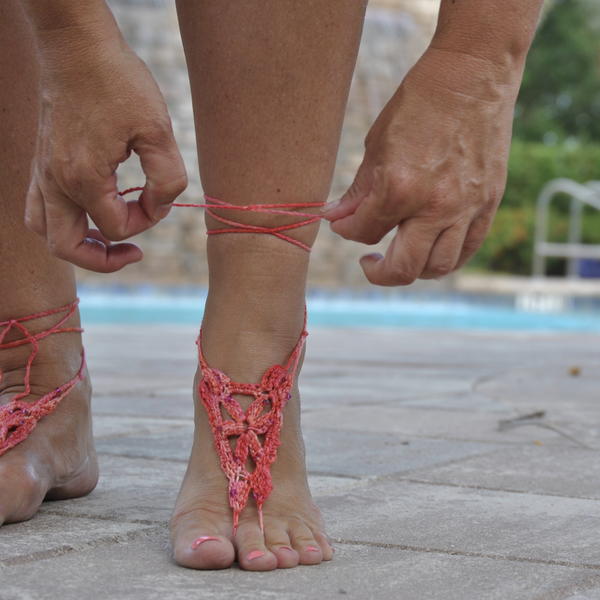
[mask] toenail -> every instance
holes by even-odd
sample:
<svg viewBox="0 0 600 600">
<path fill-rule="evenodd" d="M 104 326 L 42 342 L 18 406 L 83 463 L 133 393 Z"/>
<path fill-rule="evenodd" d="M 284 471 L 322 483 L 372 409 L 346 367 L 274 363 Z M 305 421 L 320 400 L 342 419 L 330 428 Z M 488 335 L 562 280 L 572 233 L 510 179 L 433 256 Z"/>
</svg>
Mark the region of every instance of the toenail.
<svg viewBox="0 0 600 600">
<path fill-rule="evenodd" d="M 201 544 L 207 541 L 213 540 L 216 541 L 220 541 L 220 539 L 216 537 L 208 536 L 202 536 L 194 541 L 192 545 L 192 549 L 194 550 L 198 548 Z"/>
<path fill-rule="evenodd" d="M 281 546 L 280 549 L 284 549 L 289 551 L 293 551 L 294 550 L 290 547 L 286 546 Z"/>
<path fill-rule="evenodd" d="M 255 550 L 248 554 L 247 557 L 248 560 L 252 560 L 263 556 L 265 555 L 265 553 L 259 550 Z"/>
<path fill-rule="evenodd" d="M 307 546 L 305 549 L 307 550 L 305 551 L 318 552 L 321 550 L 319 548 L 312 546 Z"/>
</svg>

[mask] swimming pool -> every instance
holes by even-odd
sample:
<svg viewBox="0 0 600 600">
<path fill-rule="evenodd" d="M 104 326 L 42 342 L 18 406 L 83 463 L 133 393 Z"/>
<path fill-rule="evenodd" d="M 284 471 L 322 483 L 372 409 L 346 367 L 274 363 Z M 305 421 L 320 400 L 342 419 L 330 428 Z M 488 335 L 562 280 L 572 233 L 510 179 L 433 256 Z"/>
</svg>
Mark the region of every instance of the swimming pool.
<svg viewBox="0 0 600 600">
<path fill-rule="evenodd" d="M 492 330 L 600 332 L 600 299 L 569 299 L 565 302 L 525 302 L 512 296 L 479 296 L 462 294 L 423 294 L 407 292 L 392 294 L 373 292 L 359 294 L 315 291 L 308 294 L 309 325 L 313 327 L 323 326 L 344 327 L 381 327 Z M 132 292 L 119 290 L 101 291 L 90 289 L 80 289 L 82 319 L 84 324 L 200 324 L 206 291 L 189 289 L 162 291 L 148 286 Z"/>
</svg>

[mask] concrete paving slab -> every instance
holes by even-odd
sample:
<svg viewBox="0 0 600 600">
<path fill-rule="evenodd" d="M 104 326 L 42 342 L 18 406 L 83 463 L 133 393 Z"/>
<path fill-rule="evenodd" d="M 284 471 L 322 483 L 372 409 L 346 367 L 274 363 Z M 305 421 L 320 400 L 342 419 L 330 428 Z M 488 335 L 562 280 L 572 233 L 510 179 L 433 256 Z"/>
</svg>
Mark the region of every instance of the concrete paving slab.
<svg viewBox="0 0 600 600">
<path fill-rule="evenodd" d="M 179 487 L 185 471 L 185 462 L 179 462 L 130 458 L 114 456 L 100 455 L 101 478 L 97 487 L 89 496 L 70 500 L 45 503 L 42 507 L 42 513 L 49 512 L 66 516 L 81 516 L 131 522 L 136 521 L 151 523 L 164 523 L 169 520 Z"/>
<path fill-rule="evenodd" d="M 3 525 L 0 536 L 0 564 L 4 565 L 15 564 L 26 561 L 31 561 L 74 549 L 83 549 L 99 540 L 108 543 L 115 543 L 122 539 L 126 539 L 129 533 L 150 527 L 146 524 L 122 522 L 89 518 L 78 518 L 68 523 L 63 517 L 48 513 L 38 515 L 34 520 L 13 524 Z M 0 598 L 4 599 L 2 593 L 2 588 L 0 585 Z"/>
<path fill-rule="evenodd" d="M 410 439 L 405 436 L 394 434 L 378 434 L 347 431 L 305 428 L 304 434 L 308 471 L 316 473 L 360 478 L 393 473 L 398 473 L 468 457 L 477 454 L 493 451 L 498 445 L 473 442 L 419 439 Z M 186 461 L 189 457 L 193 432 L 192 427 L 178 425 L 176 430 L 152 432 L 145 435 L 124 435 L 97 440 L 97 448 L 100 453 L 121 456 Z"/>
<path fill-rule="evenodd" d="M 375 434 L 347 431 L 306 428 L 304 434 L 307 450 L 307 463 L 309 472 L 317 472 L 360 477 L 365 477 L 410 471 L 425 466 L 438 464 L 492 451 L 498 446 L 473 442 L 419 439 L 410 439 L 405 436 L 394 434 Z"/>
<path fill-rule="evenodd" d="M 163 419 L 145 418 L 138 416 L 131 417 L 125 416 L 115 416 L 96 414 L 93 421 L 94 436 L 96 440 L 118 437 L 135 434 L 148 436 L 160 432 L 174 432 L 183 429 L 189 429 L 193 427 L 189 420 L 181 419 Z"/>
<path fill-rule="evenodd" d="M 542 564 L 534 564 L 431 552 L 413 552 L 399 549 L 360 545 L 338 545 L 335 560 L 321 565 L 263 573 L 243 572 L 236 568 L 214 572 L 200 572 L 178 568 L 170 561 L 166 549 L 167 540 L 164 536 L 151 533 L 109 547 L 101 546 L 82 552 L 70 553 L 40 561 L 33 568 L 27 564 L 13 566 L 3 570 L 3 600 L 20 600 L 60 598 L 64 600 L 80 600 L 82 590 L 94 590 L 94 598 L 98 600 L 187 600 L 191 598 L 229 600 L 247 599 L 300 600 L 312 595 L 322 598 L 347 598 L 359 600 L 387 600 L 391 598 L 410 598 L 430 600 L 530 600 L 535 597 L 554 600 L 598 582 L 600 575 L 589 570 Z"/>
<path fill-rule="evenodd" d="M 532 447 L 525 446 L 508 448 L 467 458 L 450 464 L 412 471 L 409 476 L 413 480 L 436 483 L 527 492 L 541 494 L 588 498 L 600 500 L 600 452 L 576 448 L 554 447 L 550 446 Z"/>
<path fill-rule="evenodd" d="M 93 406 L 94 415 L 106 415 L 139 416 L 169 419 L 186 419 L 191 421 L 193 417 L 193 405 L 190 390 L 177 389 L 171 393 L 160 394 L 148 391 L 135 394 L 125 394 L 113 393 L 102 396 L 94 397 Z"/>
<path fill-rule="evenodd" d="M 0 549 L 13 553 L 0 563 L 0 600 L 79 598 L 93 590 L 95 598 L 278 598 L 305 598 L 309 589 L 326 598 L 405 598 L 457 600 L 596 600 L 600 597 L 600 551 L 597 543 L 600 520 L 598 454 L 579 446 L 598 439 L 600 401 L 595 400 L 600 377 L 593 370 L 599 359 L 598 336 L 493 332 L 314 329 L 309 337 L 307 361 L 300 381 L 311 487 L 338 549 L 334 563 L 258 575 L 234 570 L 197 573 L 170 563 L 166 527 L 185 468 L 192 432 L 191 379 L 195 369 L 195 327 L 91 327 L 86 338 L 96 393 L 95 406 L 102 475 L 98 489 L 86 498 L 45 504 L 35 520 L 0 529 Z M 523 413 L 541 407 L 574 441 L 557 432 L 531 425 L 498 432 L 497 422 Z M 568 375 L 570 365 L 582 368 L 578 378 Z"/>
<path fill-rule="evenodd" d="M 587 360 L 560 370 L 521 367 L 513 369 L 501 376 L 488 378 L 476 386 L 478 392 L 508 405 L 529 407 L 529 410 L 545 410 L 546 419 L 570 427 L 578 437 L 583 436 L 587 443 L 600 448 L 600 375 L 597 368 L 598 362 L 591 363 Z"/>
<path fill-rule="evenodd" d="M 188 460 L 193 440 L 193 424 L 185 427 L 181 427 L 174 431 L 166 431 L 145 435 L 132 435 L 98 440 L 96 445 L 97 451 L 101 453 L 134 458 L 152 458 L 183 462 Z"/>
<path fill-rule="evenodd" d="M 600 575 L 600 547 L 597 542 L 600 525 L 600 504 L 593 500 L 485 490 L 408 482 L 393 478 L 387 478 L 354 488 L 342 496 L 323 498 L 321 505 L 329 525 L 330 535 L 336 539 L 393 544 L 407 547 L 526 560 L 543 561 L 597 569 Z"/>
<path fill-rule="evenodd" d="M 563 437 L 557 432 L 534 425 L 502 431 L 498 430 L 498 420 L 516 417 L 516 411 L 494 412 L 486 411 L 476 412 L 447 410 L 435 408 L 398 407 L 380 406 L 375 408 L 364 406 L 346 407 L 343 411 L 325 408 L 306 413 L 303 420 L 307 427 L 322 429 L 335 429 L 347 431 L 396 433 L 408 437 L 426 437 L 477 442 L 533 444 L 539 442 L 562 445 L 574 445 L 574 442 Z"/>
<path fill-rule="evenodd" d="M 388 364 L 452 365 L 493 367 L 500 369 L 520 364 L 565 366 L 597 355 L 599 335 L 593 335 L 561 333 L 500 331 L 417 330 L 409 329 L 350 329 L 321 327 L 312 331 L 308 339 L 308 355 L 312 360 L 327 361 L 354 361 L 358 363 L 383 361 Z"/>
<path fill-rule="evenodd" d="M 140 522 L 150 524 L 166 524 L 170 517 L 185 470 L 186 461 L 177 462 L 165 460 L 154 460 L 105 455 L 100 454 L 101 477 L 97 487 L 89 496 L 72 500 L 44 503 L 41 510 L 42 514 L 61 515 L 67 519 L 74 516 L 128 522 Z M 364 480 L 347 477 L 339 477 L 323 474 L 309 475 L 309 484 L 315 498 L 336 495 L 347 491 L 361 484 Z"/>
</svg>

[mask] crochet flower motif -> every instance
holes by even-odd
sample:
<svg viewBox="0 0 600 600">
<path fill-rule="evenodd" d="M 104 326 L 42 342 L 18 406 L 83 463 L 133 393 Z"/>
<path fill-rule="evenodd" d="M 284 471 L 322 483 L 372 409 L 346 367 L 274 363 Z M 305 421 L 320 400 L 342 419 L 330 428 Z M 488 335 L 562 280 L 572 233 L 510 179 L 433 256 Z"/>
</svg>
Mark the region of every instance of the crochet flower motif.
<svg viewBox="0 0 600 600">
<path fill-rule="evenodd" d="M 233 511 L 233 534 L 237 531 L 240 513 L 246 505 L 251 491 L 258 507 L 260 527 L 264 531 L 262 507 L 273 489 L 270 465 L 275 461 L 280 440 L 283 408 L 291 396 L 293 374 L 280 365 L 274 365 L 265 372 L 259 384 L 236 383 L 220 370 L 204 365 L 202 369 L 202 378 L 199 384 L 199 396 L 208 414 L 210 425 L 214 436 L 215 448 L 220 459 L 221 467 L 229 481 L 229 503 Z M 252 396 L 253 400 L 245 411 L 233 396 L 237 394 Z M 247 466 L 250 459 L 254 467 L 251 471 Z M 234 448 L 229 441 L 235 437 Z"/>
</svg>

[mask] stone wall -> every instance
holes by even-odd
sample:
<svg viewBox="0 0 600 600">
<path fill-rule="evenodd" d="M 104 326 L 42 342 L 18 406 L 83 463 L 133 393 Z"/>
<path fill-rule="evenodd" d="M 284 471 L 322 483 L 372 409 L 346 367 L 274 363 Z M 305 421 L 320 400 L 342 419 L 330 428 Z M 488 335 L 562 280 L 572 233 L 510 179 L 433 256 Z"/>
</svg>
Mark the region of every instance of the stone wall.
<svg viewBox="0 0 600 600">
<path fill-rule="evenodd" d="M 363 140 L 372 122 L 410 67 L 424 50 L 432 34 L 437 6 L 437 0 L 380 0 L 369 5 L 362 42 L 348 104 L 331 196 L 338 197 L 351 183 L 362 158 Z M 111 0 L 110 4 L 129 43 L 148 65 L 156 78 L 167 100 L 176 136 L 190 176 L 190 185 L 180 201 L 198 201 L 202 194 L 197 168 L 191 97 L 173 2 L 166 0 Z M 118 273 L 107 276 L 80 271 L 81 280 L 88 283 L 137 282 L 207 284 L 207 272 L 204 247 L 205 237 L 202 211 L 174 210 L 160 225 L 138 237 L 137 241 L 145 252 L 145 260 Z M 311 285 L 326 286 L 360 286 L 366 284 L 357 260 L 367 247 L 349 243 L 331 233 L 324 223 L 313 251 L 310 278 Z M 137 185 L 142 179 L 139 168 L 130 161 L 119 170 L 121 188 Z"/>
</svg>

